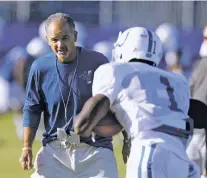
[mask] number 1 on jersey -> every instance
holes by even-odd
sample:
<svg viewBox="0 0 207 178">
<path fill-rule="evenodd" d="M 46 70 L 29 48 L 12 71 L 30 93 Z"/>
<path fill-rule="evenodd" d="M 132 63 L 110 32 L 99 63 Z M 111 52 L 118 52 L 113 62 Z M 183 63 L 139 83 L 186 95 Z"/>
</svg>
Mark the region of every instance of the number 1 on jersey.
<svg viewBox="0 0 207 178">
<path fill-rule="evenodd" d="M 169 97 L 169 100 L 171 104 L 169 107 L 171 110 L 179 112 L 182 112 L 182 110 L 178 108 L 177 103 L 175 100 L 174 92 L 174 88 L 171 86 L 167 77 L 160 76 L 160 81 L 162 84 L 166 86 L 167 93 Z"/>
</svg>

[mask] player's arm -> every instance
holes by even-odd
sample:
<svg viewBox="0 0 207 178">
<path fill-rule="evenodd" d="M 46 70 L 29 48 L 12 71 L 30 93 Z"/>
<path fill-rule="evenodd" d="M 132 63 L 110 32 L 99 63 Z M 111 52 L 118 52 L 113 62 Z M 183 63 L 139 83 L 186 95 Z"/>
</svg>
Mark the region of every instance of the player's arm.
<svg viewBox="0 0 207 178">
<path fill-rule="evenodd" d="M 113 111 L 109 111 L 105 117 L 101 119 L 98 124 L 97 124 L 93 130 L 93 132 L 100 136 L 104 137 L 108 137 L 113 136 L 117 134 L 122 131 L 123 128 L 117 120 L 114 112 Z"/>
<path fill-rule="evenodd" d="M 75 118 L 74 129 L 76 133 L 82 136 L 88 137 L 90 136 L 92 131 L 99 121 L 108 113 L 110 108 L 110 104 L 109 99 L 105 96 L 101 94 L 99 94 L 90 98 L 84 105 L 82 110 Z"/>
<path fill-rule="evenodd" d="M 97 135 L 105 137 L 112 136 L 117 134 L 122 130 L 122 126 L 120 125 L 116 119 L 115 114 L 110 111 L 110 104 L 109 100 L 106 96 L 102 94 L 99 94 L 95 96 L 90 98 L 85 104 L 82 110 L 75 118 L 74 129 L 76 133 L 84 137 L 89 137 L 91 134 L 93 130 Z"/>
<path fill-rule="evenodd" d="M 124 129 L 122 132 L 124 139 L 124 143 L 129 143 L 130 142 L 130 138 L 129 138 L 127 133 Z"/>
<path fill-rule="evenodd" d="M 124 144 L 123 142 L 122 152 L 123 160 L 126 165 L 128 158 L 130 154 L 131 145 L 131 141 L 129 137 L 128 136 L 127 132 L 124 130 L 123 129 L 122 133 L 124 137 L 124 142 L 123 140 Z"/>
</svg>

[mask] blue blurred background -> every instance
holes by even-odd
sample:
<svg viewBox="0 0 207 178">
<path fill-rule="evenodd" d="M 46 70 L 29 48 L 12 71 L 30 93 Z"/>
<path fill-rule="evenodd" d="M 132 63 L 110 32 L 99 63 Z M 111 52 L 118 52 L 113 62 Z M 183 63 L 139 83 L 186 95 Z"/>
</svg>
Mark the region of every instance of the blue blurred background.
<svg viewBox="0 0 207 178">
<path fill-rule="evenodd" d="M 119 31 L 134 26 L 143 26 L 153 30 L 156 30 L 158 26 L 164 23 L 171 23 L 176 29 L 178 34 L 173 37 L 177 39 L 177 47 L 181 51 L 180 62 L 185 67 L 191 67 L 192 61 L 200 57 L 199 54 L 200 47 L 203 40 L 202 29 L 207 23 L 206 12 L 207 6 L 207 2 L 191 1 L 190 2 L 184 1 L 167 1 L 163 2 L 153 1 L 85 1 L 50 1 L 36 1 L 30 1 L 2 2 L 1 0 L 0 5 L 0 60 L 2 64 L 7 53 L 13 48 L 17 46 L 25 48 L 32 39 L 40 35 L 40 37 L 44 36 L 40 24 L 51 14 L 57 12 L 64 12 L 69 13 L 76 22 L 79 38 L 78 44 L 85 47 L 102 51 L 110 58 L 112 45 Z"/>
<path fill-rule="evenodd" d="M 77 45 L 93 49 L 102 53 L 110 60 L 112 48 L 120 30 L 124 30 L 130 27 L 137 26 L 143 26 L 155 31 L 163 42 L 164 55 L 160 67 L 166 70 L 177 72 L 189 78 L 190 74 L 195 62 L 199 59 L 207 56 L 207 32 L 205 28 L 207 21 L 206 15 L 207 11 L 207 2 L 203 1 L 132 1 L 7 1 L 0 1 L 0 97 L 0 115 L 12 111 L 16 113 L 11 116 L 16 129 L 16 135 L 22 140 L 22 107 L 24 102 L 25 92 L 25 87 L 31 63 L 40 56 L 51 51 L 45 40 L 44 20 L 52 13 L 61 12 L 68 13 L 75 20 L 78 37 Z M 0 147 L 1 149 L 1 140 L 11 139 L 14 143 L 15 138 L 0 138 Z M 0 136 L 5 135 L 2 129 L 7 127 L 7 125 L 3 126 L 3 120 Z M 10 124 L 6 120 L 4 124 Z M 7 150 L 5 148 L 5 155 Z"/>
</svg>

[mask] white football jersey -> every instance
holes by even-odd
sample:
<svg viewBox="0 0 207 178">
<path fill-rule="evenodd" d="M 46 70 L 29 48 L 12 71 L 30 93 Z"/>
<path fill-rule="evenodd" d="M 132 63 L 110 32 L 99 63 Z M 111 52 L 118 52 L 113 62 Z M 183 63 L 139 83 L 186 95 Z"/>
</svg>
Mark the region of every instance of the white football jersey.
<svg viewBox="0 0 207 178">
<path fill-rule="evenodd" d="M 189 101 L 190 97 L 190 91 L 187 80 L 182 75 L 174 73 L 167 72 L 158 68 L 139 62 L 131 62 L 127 63 L 111 63 L 105 64 L 99 67 L 94 74 L 93 89 L 93 95 L 102 94 L 108 97 L 111 105 L 116 112 L 116 117 L 130 136 L 136 135 L 142 131 L 150 130 L 172 121 L 179 121 L 188 118 Z"/>
</svg>

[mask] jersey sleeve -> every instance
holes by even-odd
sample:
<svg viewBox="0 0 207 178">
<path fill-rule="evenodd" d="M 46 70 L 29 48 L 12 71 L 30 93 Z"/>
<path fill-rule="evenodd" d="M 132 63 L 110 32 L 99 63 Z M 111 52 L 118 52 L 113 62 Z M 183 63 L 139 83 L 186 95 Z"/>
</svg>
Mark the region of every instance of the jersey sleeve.
<svg viewBox="0 0 207 178">
<path fill-rule="evenodd" d="M 110 101 L 110 104 L 113 105 L 116 99 L 118 92 L 118 87 L 115 78 L 114 70 L 111 64 L 106 64 L 102 65 L 95 71 L 94 76 L 92 88 L 93 97 L 94 96 L 98 94 L 102 94 L 106 96 Z"/>
</svg>

